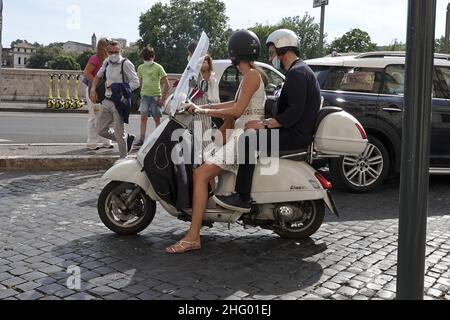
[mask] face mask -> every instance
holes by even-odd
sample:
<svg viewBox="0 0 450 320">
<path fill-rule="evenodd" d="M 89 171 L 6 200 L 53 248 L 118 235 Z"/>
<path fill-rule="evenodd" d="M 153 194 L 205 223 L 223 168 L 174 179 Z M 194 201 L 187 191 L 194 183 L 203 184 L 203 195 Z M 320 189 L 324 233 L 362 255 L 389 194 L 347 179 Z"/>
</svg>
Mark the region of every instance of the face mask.
<svg viewBox="0 0 450 320">
<path fill-rule="evenodd" d="M 191 56 L 188 56 L 187 59 L 188 62 L 190 62 L 191 58 Z"/>
<path fill-rule="evenodd" d="M 281 61 L 277 55 L 272 61 L 272 63 L 275 69 L 276 68 L 278 70 L 282 69 L 281 68 Z"/>
<path fill-rule="evenodd" d="M 119 54 L 112 54 L 108 56 L 110 57 L 109 58 L 110 62 L 114 63 L 118 63 L 121 59 L 121 55 Z"/>
<path fill-rule="evenodd" d="M 153 61 L 144 61 L 144 64 L 149 65 L 151 65 L 155 62 Z"/>
</svg>

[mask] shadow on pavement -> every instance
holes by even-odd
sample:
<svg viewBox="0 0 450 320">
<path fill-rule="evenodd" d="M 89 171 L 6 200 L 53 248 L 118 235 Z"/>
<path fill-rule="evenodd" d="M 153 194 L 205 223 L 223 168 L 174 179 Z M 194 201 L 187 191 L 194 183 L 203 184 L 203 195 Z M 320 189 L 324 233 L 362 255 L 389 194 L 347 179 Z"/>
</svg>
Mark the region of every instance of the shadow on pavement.
<svg viewBox="0 0 450 320">
<path fill-rule="evenodd" d="M 341 214 L 340 220 L 327 214 L 327 221 L 343 221 L 366 220 L 398 219 L 399 213 L 399 189 L 400 181 L 397 179 L 389 181 L 373 192 L 363 194 L 351 193 L 344 190 L 333 190 L 334 199 Z M 450 215 L 450 179 L 446 176 L 430 176 L 429 201 L 429 216 L 439 216 Z"/>
<path fill-rule="evenodd" d="M 301 243 L 281 239 L 277 237 L 243 237 L 237 238 L 203 236 L 203 250 L 187 254 L 171 256 L 164 253 L 164 247 L 172 244 L 178 240 L 172 234 L 153 233 L 134 237 L 122 237 L 106 234 L 84 238 L 56 247 L 51 251 L 52 255 L 66 258 L 63 266 L 64 270 L 71 266 L 81 267 L 82 288 L 77 297 L 83 299 L 88 296 L 102 298 L 114 293 L 118 290 L 126 295 L 132 296 L 132 291 L 138 295 L 141 288 L 144 299 L 224 299 L 239 292 L 243 292 L 249 295 L 276 296 L 289 294 L 310 286 L 318 282 L 324 272 L 321 265 L 313 261 L 305 260 L 325 251 L 327 247 L 325 243 L 316 244 L 311 238 Z M 62 279 L 60 284 L 65 285 L 66 279 Z"/>
</svg>

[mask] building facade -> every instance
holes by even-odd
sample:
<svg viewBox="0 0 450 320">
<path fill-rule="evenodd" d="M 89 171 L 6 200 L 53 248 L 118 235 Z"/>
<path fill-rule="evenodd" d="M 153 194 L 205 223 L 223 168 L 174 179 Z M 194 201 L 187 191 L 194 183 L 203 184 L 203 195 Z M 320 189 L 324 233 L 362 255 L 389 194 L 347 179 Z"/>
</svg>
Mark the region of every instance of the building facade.
<svg viewBox="0 0 450 320">
<path fill-rule="evenodd" d="M 13 68 L 26 68 L 28 62 L 32 55 L 33 56 L 36 52 L 36 48 L 33 46 L 25 42 L 22 42 L 17 44 L 13 46 L 12 51 L 12 60 Z"/>
<path fill-rule="evenodd" d="M 73 41 L 69 41 L 63 44 L 63 51 L 67 53 L 72 53 L 81 54 L 86 51 L 88 50 L 92 50 L 92 44 L 87 44 Z"/>
</svg>

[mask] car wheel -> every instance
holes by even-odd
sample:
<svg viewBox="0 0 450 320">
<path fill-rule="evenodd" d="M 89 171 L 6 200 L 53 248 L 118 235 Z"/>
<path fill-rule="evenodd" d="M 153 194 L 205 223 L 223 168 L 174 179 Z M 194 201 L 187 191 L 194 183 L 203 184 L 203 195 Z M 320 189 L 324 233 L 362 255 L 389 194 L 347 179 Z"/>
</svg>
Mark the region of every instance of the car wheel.
<svg viewBox="0 0 450 320">
<path fill-rule="evenodd" d="M 389 170 L 390 162 L 388 151 L 386 147 L 380 140 L 373 136 L 369 136 L 369 143 L 364 153 L 357 157 L 349 156 L 330 160 L 330 171 L 334 181 L 339 186 L 343 187 L 353 192 L 359 193 L 363 193 L 372 191 L 382 184 L 386 177 Z"/>
</svg>

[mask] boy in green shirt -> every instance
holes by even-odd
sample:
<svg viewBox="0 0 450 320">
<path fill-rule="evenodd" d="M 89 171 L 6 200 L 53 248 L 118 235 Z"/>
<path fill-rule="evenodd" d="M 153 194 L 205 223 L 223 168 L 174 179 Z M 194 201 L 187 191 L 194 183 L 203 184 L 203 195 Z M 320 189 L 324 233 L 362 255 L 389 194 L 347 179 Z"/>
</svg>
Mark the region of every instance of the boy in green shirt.
<svg viewBox="0 0 450 320">
<path fill-rule="evenodd" d="M 140 106 L 141 118 L 141 132 L 140 140 L 136 145 L 137 147 L 141 147 L 145 140 L 148 117 L 153 117 L 157 127 L 160 125 L 161 113 L 161 108 L 168 96 L 170 86 L 167 75 L 163 67 L 154 61 L 155 57 L 155 53 L 154 49 L 150 47 L 146 47 L 143 51 L 144 64 L 140 65 L 137 71 L 141 86 L 141 102 Z M 164 89 L 162 93 L 161 86 L 161 82 L 164 84 Z"/>
</svg>

